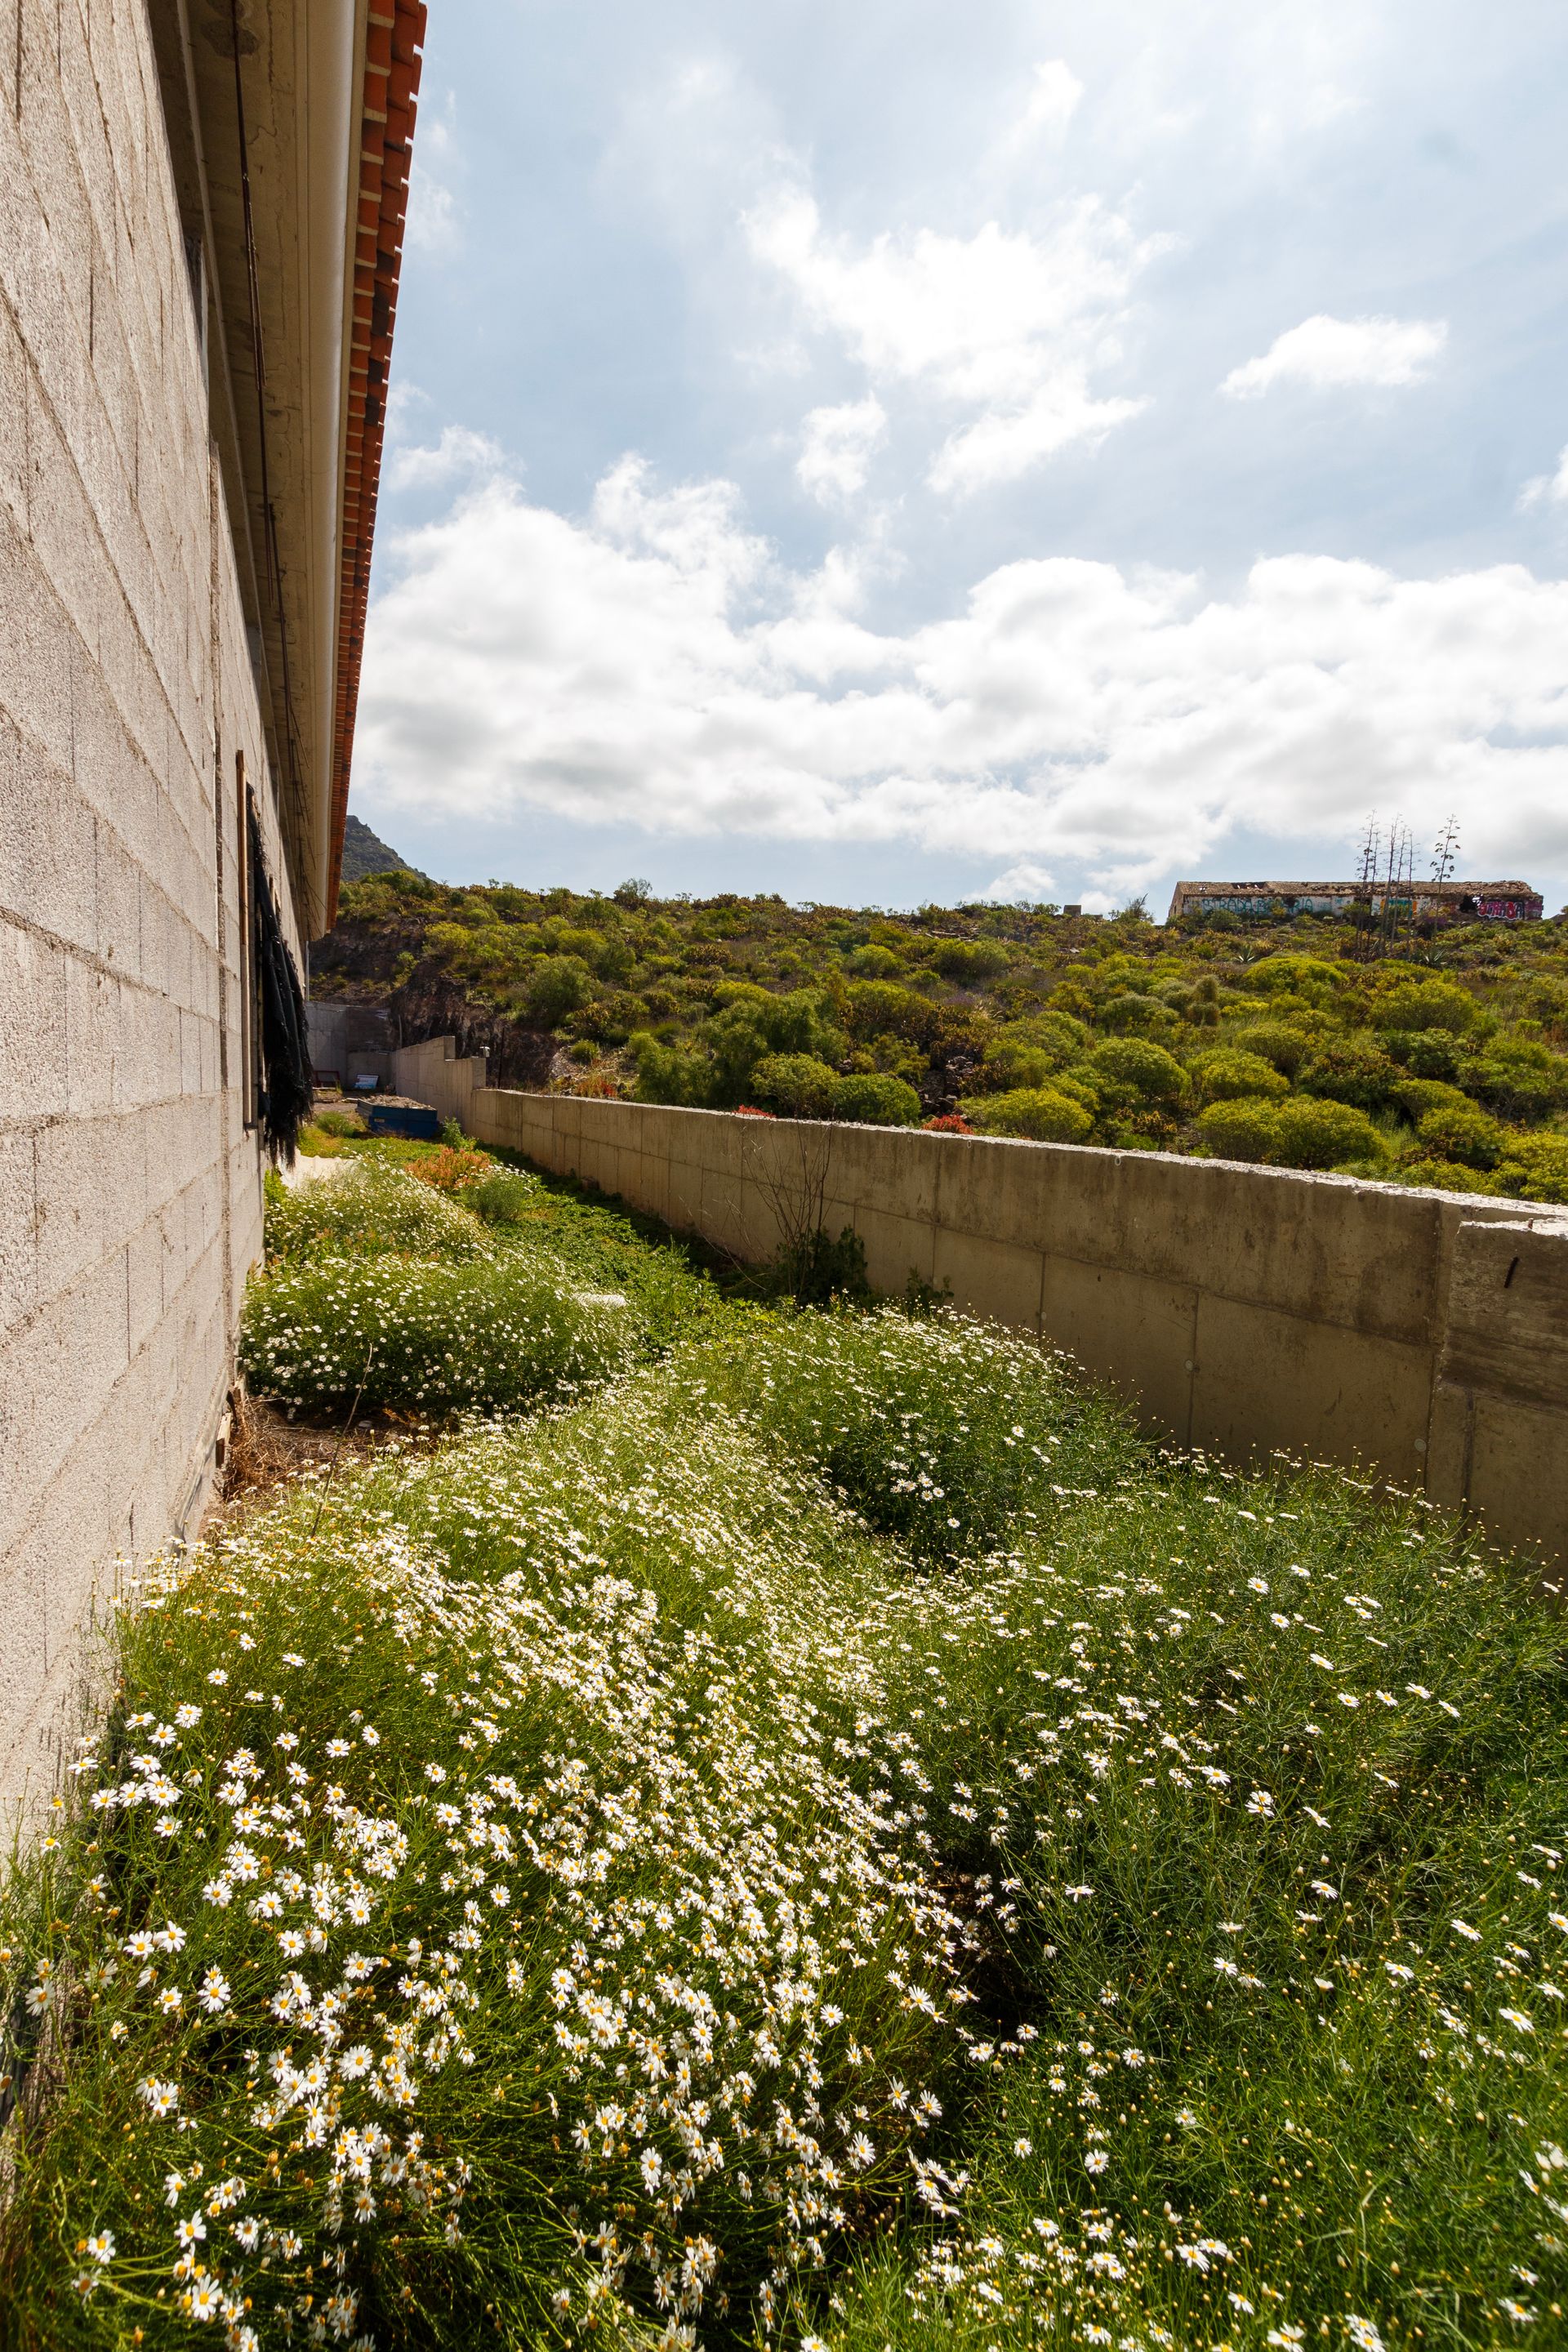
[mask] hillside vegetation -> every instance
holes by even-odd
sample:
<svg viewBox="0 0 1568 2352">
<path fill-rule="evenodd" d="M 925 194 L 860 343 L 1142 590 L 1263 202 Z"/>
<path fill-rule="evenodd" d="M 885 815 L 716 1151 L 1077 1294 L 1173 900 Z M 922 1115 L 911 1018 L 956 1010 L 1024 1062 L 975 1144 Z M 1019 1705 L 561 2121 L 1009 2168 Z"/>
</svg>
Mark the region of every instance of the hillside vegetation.
<svg viewBox="0 0 1568 2352">
<path fill-rule="evenodd" d="M 390 1001 L 409 1040 L 447 1030 L 489 1055 L 496 1082 L 796 1117 L 910 1125 L 933 1119 L 988 1132 L 1355 1171 L 1457 1190 L 1568 1202 L 1568 922 L 1509 930 L 1483 924 L 1403 942 L 1397 954 L 1365 961 L 1350 922 L 1314 919 L 1241 928 L 1232 917 L 1169 931 L 1132 910 L 1105 922 L 1009 908 L 927 908 L 910 916 L 788 905 L 775 898 L 654 901 L 631 885 L 609 898 L 503 887 L 449 888 L 402 872 L 346 886 L 338 928 L 314 956 L 315 992 Z"/>
<path fill-rule="evenodd" d="M 7 2019 L 0 2342 L 27 2350 L 306 2346 L 819 2352 L 1448 2352 L 1563 2340 L 1568 2253 L 1563 2122 L 1565 1753 L 1561 1621 L 1443 1514 L 1285 1463 L 1250 1477 L 1160 1453 L 1034 1342 L 940 1312 L 797 1312 L 727 1302 L 681 1253 L 560 1188 L 437 1152 L 269 1204 L 269 1263 L 246 1313 L 250 1377 L 299 1410 L 359 1381 L 371 1339 L 386 1339 L 384 1394 L 428 1406 L 433 1368 L 490 1412 L 247 1512 L 123 1595 L 106 1720 L 78 1750 L 75 1803 L 9 1888 L 0 1923 L 0 1995 Z"/>
</svg>

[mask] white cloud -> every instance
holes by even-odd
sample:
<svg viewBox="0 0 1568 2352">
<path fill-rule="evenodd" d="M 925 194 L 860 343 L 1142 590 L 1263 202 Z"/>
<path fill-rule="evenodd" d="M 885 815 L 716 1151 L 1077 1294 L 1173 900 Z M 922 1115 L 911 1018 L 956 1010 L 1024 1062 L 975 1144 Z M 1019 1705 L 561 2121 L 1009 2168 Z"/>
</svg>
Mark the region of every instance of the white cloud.
<svg viewBox="0 0 1568 2352">
<path fill-rule="evenodd" d="M 979 896 L 1004 905 L 1034 905 L 1052 903 L 1053 878 L 1049 872 L 1037 862 L 1023 859 L 993 879 Z"/>
<path fill-rule="evenodd" d="M 1342 320 L 1318 313 L 1277 338 L 1268 352 L 1234 369 L 1224 380 L 1220 390 L 1235 397 L 1256 397 L 1279 383 L 1299 383 L 1317 390 L 1359 386 L 1398 387 L 1421 382 L 1446 344 L 1448 328 L 1444 320 L 1400 320 L 1384 316 Z"/>
<path fill-rule="evenodd" d="M 887 439 L 887 415 L 874 394 L 858 402 L 814 409 L 805 418 L 796 475 L 803 488 L 826 505 L 851 499 L 865 486 L 871 457 Z"/>
<path fill-rule="evenodd" d="M 455 252 L 461 241 L 460 210 L 457 195 L 437 167 L 454 152 L 456 123 L 456 95 L 448 93 L 444 110 L 438 114 L 427 106 L 421 114 L 412 170 L 405 229 L 405 244 L 416 250 L 433 254 Z"/>
<path fill-rule="evenodd" d="M 502 463 L 502 450 L 489 436 L 456 425 L 447 425 L 435 446 L 404 446 L 395 448 L 387 467 L 388 487 L 395 491 L 440 488 L 461 477 L 495 472 Z"/>
<path fill-rule="evenodd" d="M 1199 580 L 1060 557 L 1008 563 L 983 577 L 952 615 L 892 633 L 860 618 L 852 561 L 795 575 L 747 529 L 737 490 L 720 481 L 661 490 L 631 457 L 607 474 L 582 521 L 531 505 L 504 476 L 479 484 L 438 521 L 383 547 L 394 581 L 373 605 L 359 730 L 361 773 L 388 806 L 489 818 L 528 808 L 689 835 L 736 833 L 820 841 L 900 841 L 1016 866 L 1071 856 L 1120 894 L 1173 865 L 1193 867 L 1237 828 L 1343 845 L 1370 804 L 1420 823 L 1457 811 L 1473 859 L 1510 870 L 1568 859 L 1568 699 L 1561 685 L 1568 582 L 1538 581 L 1518 564 L 1409 582 L 1367 563 L 1295 554 L 1258 562 L 1233 597 L 1207 597 Z"/>
<path fill-rule="evenodd" d="M 1568 505 L 1568 446 L 1560 454 L 1555 473 L 1533 478 L 1524 484 L 1517 503 L 1521 512 L 1544 505 Z"/>
<path fill-rule="evenodd" d="M 1142 404 L 1091 394 L 1090 378 L 1119 357 L 1116 331 L 1136 277 L 1163 241 L 1137 238 L 1125 218 L 1090 196 L 1061 206 L 1043 233 L 1008 231 L 992 221 L 969 236 L 922 229 L 899 237 L 886 232 L 863 244 L 825 231 L 815 199 L 797 187 L 778 193 L 745 218 L 751 250 L 791 284 L 810 323 L 839 336 L 877 383 L 921 383 L 945 403 L 979 412 L 972 425 L 958 429 L 934 462 L 930 478 L 939 488 L 965 489 L 1013 478 L 1074 441 L 1098 441 Z"/>
<path fill-rule="evenodd" d="M 415 250 L 434 254 L 453 251 L 460 241 L 458 208 L 453 190 L 416 165 L 412 173 L 404 241 Z"/>
<path fill-rule="evenodd" d="M 1117 425 L 1137 415 L 1145 404 L 1136 399 L 1092 401 L 1078 375 L 1065 370 L 1024 407 L 1011 412 L 990 411 L 974 424 L 950 436 L 931 464 L 927 479 L 936 491 L 971 491 L 1011 481 L 1077 440 L 1097 446 Z"/>
<path fill-rule="evenodd" d="M 1083 97 L 1083 84 L 1061 58 L 1037 63 L 1034 69 L 1034 86 L 1025 107 L 999 143 L 998 161 L 1015 163 L 1021 161 L 1030 148 L 1041 141 L 1058 142 L 1065 133 Z"/>
</svg>

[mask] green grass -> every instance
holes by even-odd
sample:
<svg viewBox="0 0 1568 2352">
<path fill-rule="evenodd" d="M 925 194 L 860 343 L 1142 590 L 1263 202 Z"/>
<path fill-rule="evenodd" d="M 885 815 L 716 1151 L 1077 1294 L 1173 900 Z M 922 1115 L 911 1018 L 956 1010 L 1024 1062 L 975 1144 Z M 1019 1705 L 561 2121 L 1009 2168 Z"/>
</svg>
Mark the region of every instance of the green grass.
<svg viewBox="0 0 1568 2352">
<path fill-rule="evenodd" d="M 1561 1627 L 1517 1573 L 1427 1507 L 1284 1462 L 1249 1477 L 1152 1450 L 1058 1358 L 946 1314 L 797 1314 L 731 1304 L 615 1213 L 542 1185 L 541 1215 L 484 1261 L 425 1268 L 444 1282 L 558 1285 L 637 1261 L 666 1322 L 589 1395 L 542 1383 L 543 1414 L 504 1420 L 299 1489 L 143 1586 L 116 1623 L 119 1690 L 55 1842 L 12 1876 L 0 1963 L 26 2080 L 0 2231 L 0 2341 L 19 2347 L 364 2342 L 384 2346 L 776 2344 L 869 2352 L 1023 2346 L 1468 2347 L 1562 2342 L 1568 2237 L 1563 2085 L 1568 1768 Z M 323 1297 L 347 1354 L 358 1308 L 343 1290 Z M 381 1254 L 357 1270 L 410 1276 L 420 1263 Z M 190 2298 L 230 2306 L 205 2334 Z"/>
</svg>

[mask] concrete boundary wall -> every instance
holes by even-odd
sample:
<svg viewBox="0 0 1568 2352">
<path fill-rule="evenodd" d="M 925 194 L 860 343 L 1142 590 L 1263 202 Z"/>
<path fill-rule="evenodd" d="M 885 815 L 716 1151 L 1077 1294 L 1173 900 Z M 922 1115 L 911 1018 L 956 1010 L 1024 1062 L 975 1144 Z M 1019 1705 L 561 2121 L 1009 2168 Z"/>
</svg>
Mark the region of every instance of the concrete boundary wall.
<svg viewBox="0 0 1568 2352">
<path fill-rule="evenodd" d="M 1568 1213 L 1498 1201 L 1170 1155 L 787 1121 L 488 1087 L 482 1060 L 457 1058 L 448 1038 L 398 1052 L 398 1090 L 458 1118 L 468 1133 L 592 1184 L 751 1262 L 773 1253 L 786 1218 L 805 1208 L 830 1231 L 855 1226 L 877 1288 L 900 1290 L 911 1270 L 967 1309 L 1037 1333 L 1130 1396 L 1148 1427 L 1237 1460 L 1280 1449 L 1351 1465 L 1478 1515 L 1497 1541 L 1568 1555 Z"/>
</svg>

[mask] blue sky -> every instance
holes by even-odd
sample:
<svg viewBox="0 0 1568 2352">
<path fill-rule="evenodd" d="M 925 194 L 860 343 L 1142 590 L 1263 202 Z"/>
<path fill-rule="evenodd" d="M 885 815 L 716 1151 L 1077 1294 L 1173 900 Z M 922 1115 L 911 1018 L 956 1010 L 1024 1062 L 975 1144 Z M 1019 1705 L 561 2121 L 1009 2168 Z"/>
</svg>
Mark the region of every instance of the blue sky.
<svg viewBox="0 0 1568 2352">
<path fill-rule="evenodd" d="M 1175 875 L 1342 874 L 1370 811 L 1410 824 L 1419 864 L 1450 811 L 1460 817 L 1464 870 L 1568 893 L 1568 179 L 1562 142 L 1568 19 L 1549 5 L 1140 4 L 720 7 L 437 0 L 431 10 L 353 804 L 414 861 L 447 879 L 751 889 L 890 906 L 989 896 L 1162 905 Z"/>
</svg>

